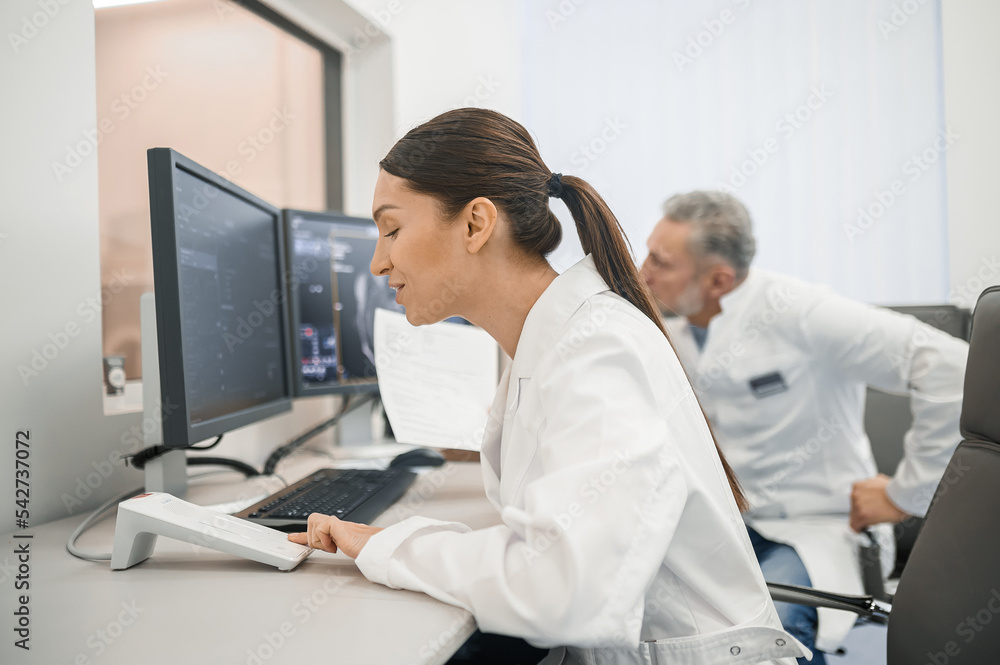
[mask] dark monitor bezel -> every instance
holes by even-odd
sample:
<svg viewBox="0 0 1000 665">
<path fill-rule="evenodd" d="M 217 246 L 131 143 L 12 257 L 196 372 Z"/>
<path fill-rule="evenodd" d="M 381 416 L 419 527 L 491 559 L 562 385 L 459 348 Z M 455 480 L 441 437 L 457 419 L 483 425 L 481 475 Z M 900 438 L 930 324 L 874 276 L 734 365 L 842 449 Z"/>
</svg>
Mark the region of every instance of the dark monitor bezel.
<svg viewBox="0 0 1000 665">
<path fill-rule="evenodd" d="M 186 392 L 183 367 L 184 349 L 181 327 L 180 264 L 175 224 L 176 206 L 174 176 L 177 170 L 182 170 L 260 209 L 273 217 L 276 242 L 279 292 L 283 295 L 286 272 L 282 211 L 170 148 L 152 148 L 147 150 L 156 319 L 162 417 L 163 446 L 170 448 L 186 448 L 200 441 L 291 410 L 293 395 L 292 377 L 287 365 L 289 313 L 285 297 L 278 304 L 283 323 L 279 328 L 284 349 L 285 364 L 284 396 L 261 404 L 192 424 Z"/>
<path fill-rule="evenodd" d="M 309 384 L 302 379 L 300 341 L 297 328 L 301 312 L 297 279 L 289 279 L 286 292 L 290 313 L 288 332 L 291 338 L 289 364 L 293 378 L 293 393 L 296 398 L 317 396 L 365 394 L 378 393 L 377 377 L 348 380 L 340 383 L 324 385 Z M 296 267 L 294 260 L 294 244 L 291 237 L 293 217 L 301 217 L 313 221 L 332 223 L 343 223 L 375 228 L 374 221 L 369 218 L 355 217 L 332 211 L 322 212 L 293 209 L 284 209 L 282 217 L 285 236 L 286 260 L 290 274 L 294 276 Z"/>
</svg>

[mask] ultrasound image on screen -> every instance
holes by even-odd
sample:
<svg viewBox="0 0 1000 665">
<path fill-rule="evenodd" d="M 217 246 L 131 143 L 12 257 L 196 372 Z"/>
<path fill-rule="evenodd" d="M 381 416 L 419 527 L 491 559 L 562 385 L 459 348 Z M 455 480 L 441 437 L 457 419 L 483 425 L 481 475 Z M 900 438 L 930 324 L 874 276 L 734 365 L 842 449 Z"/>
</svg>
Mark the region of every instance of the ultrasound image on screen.
<svg viewBox="0 0 1000 665">
<path fill-rule="evenodd" d="M 175 174 L 176 231 L 179 260 L 181 319 L 185 387 L 191 425 L 285 397 L 284 336 L 280 306 L 281 288 L 276 217 L 180 169 Z"/>
<path fill-rule="evenodd" d="M 382 308 L 402 312 L 403 308 L 395 303 L 395 292 L 388 287 L 388 277 L 374 277 L 369 269 L 377 238 L 377 229 L 372 221 L 337 218 L 320 219 L 297 216 L 291 220 L 291 239 L 293 270 L 298 281 L 299 319 L 296 323 L 299 334 L 299 351 L 303 384 L 313 389 L 375 378 L 373 331 L 375 309 Z"/>
</svg>

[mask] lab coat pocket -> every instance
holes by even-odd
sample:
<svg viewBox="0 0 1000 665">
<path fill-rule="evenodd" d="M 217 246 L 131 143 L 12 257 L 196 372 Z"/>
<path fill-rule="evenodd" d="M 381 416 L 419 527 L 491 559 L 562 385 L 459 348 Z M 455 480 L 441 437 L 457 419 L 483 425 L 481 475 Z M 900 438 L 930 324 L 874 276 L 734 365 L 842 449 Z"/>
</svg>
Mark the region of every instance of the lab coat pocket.
<svg viewBox="0 0 1000 665">
<path fill-rule="evenodd" d="M 793 415 L 797 410 L 797 406 L 803 398 L 802 372 L 802 361 L 795 353 L 783 353 L 742 359 L 729 368 L 726 375 L 729 383 L 731 416 L 727 421 L 734 422 L 733 416 L 752 430 L 768 426 Z M 727 404 L 723 402 L 719 406 L 725 410 Z"/>
</svg>

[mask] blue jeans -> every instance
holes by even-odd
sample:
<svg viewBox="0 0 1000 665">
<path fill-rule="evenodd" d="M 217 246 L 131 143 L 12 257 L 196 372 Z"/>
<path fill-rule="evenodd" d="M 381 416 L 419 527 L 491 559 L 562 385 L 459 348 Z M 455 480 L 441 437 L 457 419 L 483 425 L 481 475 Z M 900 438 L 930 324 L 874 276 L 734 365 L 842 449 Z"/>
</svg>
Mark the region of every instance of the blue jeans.
<svg viewBox="0 0 1000 665">
<path fill-rule="evenodd" d="M 791 546 L 770 541 L 764 538 L 753 529 L 748 527 L 748 531 L 751 543 L 766 581 L 771 582 L 804 586 L 811 586 L 811 581 L 800 557 Z M 797 659 L 799 665 L 826 665 L 825 655 L 815 649 L 815 643 L 818 620 L 816 608 L 780 602 L 776 602 L 775 606 L 781 623 L 785 630 L 813 652 L 813 661 L 808 661 L 804 658 Z"/>
</svg>

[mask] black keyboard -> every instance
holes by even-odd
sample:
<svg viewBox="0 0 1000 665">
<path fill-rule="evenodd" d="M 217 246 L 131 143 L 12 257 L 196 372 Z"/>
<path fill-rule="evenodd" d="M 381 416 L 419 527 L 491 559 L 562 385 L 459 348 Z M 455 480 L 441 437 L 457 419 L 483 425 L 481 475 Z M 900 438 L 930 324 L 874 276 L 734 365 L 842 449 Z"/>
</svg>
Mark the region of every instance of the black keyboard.
<svg viewBox="0 0 1000 665">
<path fill-rule="evenodd" d="M 304 531 L 310 514 L 317 513 L 335 516 L 343 520 L 368 524 L 400 498 L 416 478 L 416 474 L 403 469 L 370 470 L 348 469 L 322 469 L 236 514 L 238 517 L 287 532 Z"/>
</svg>

